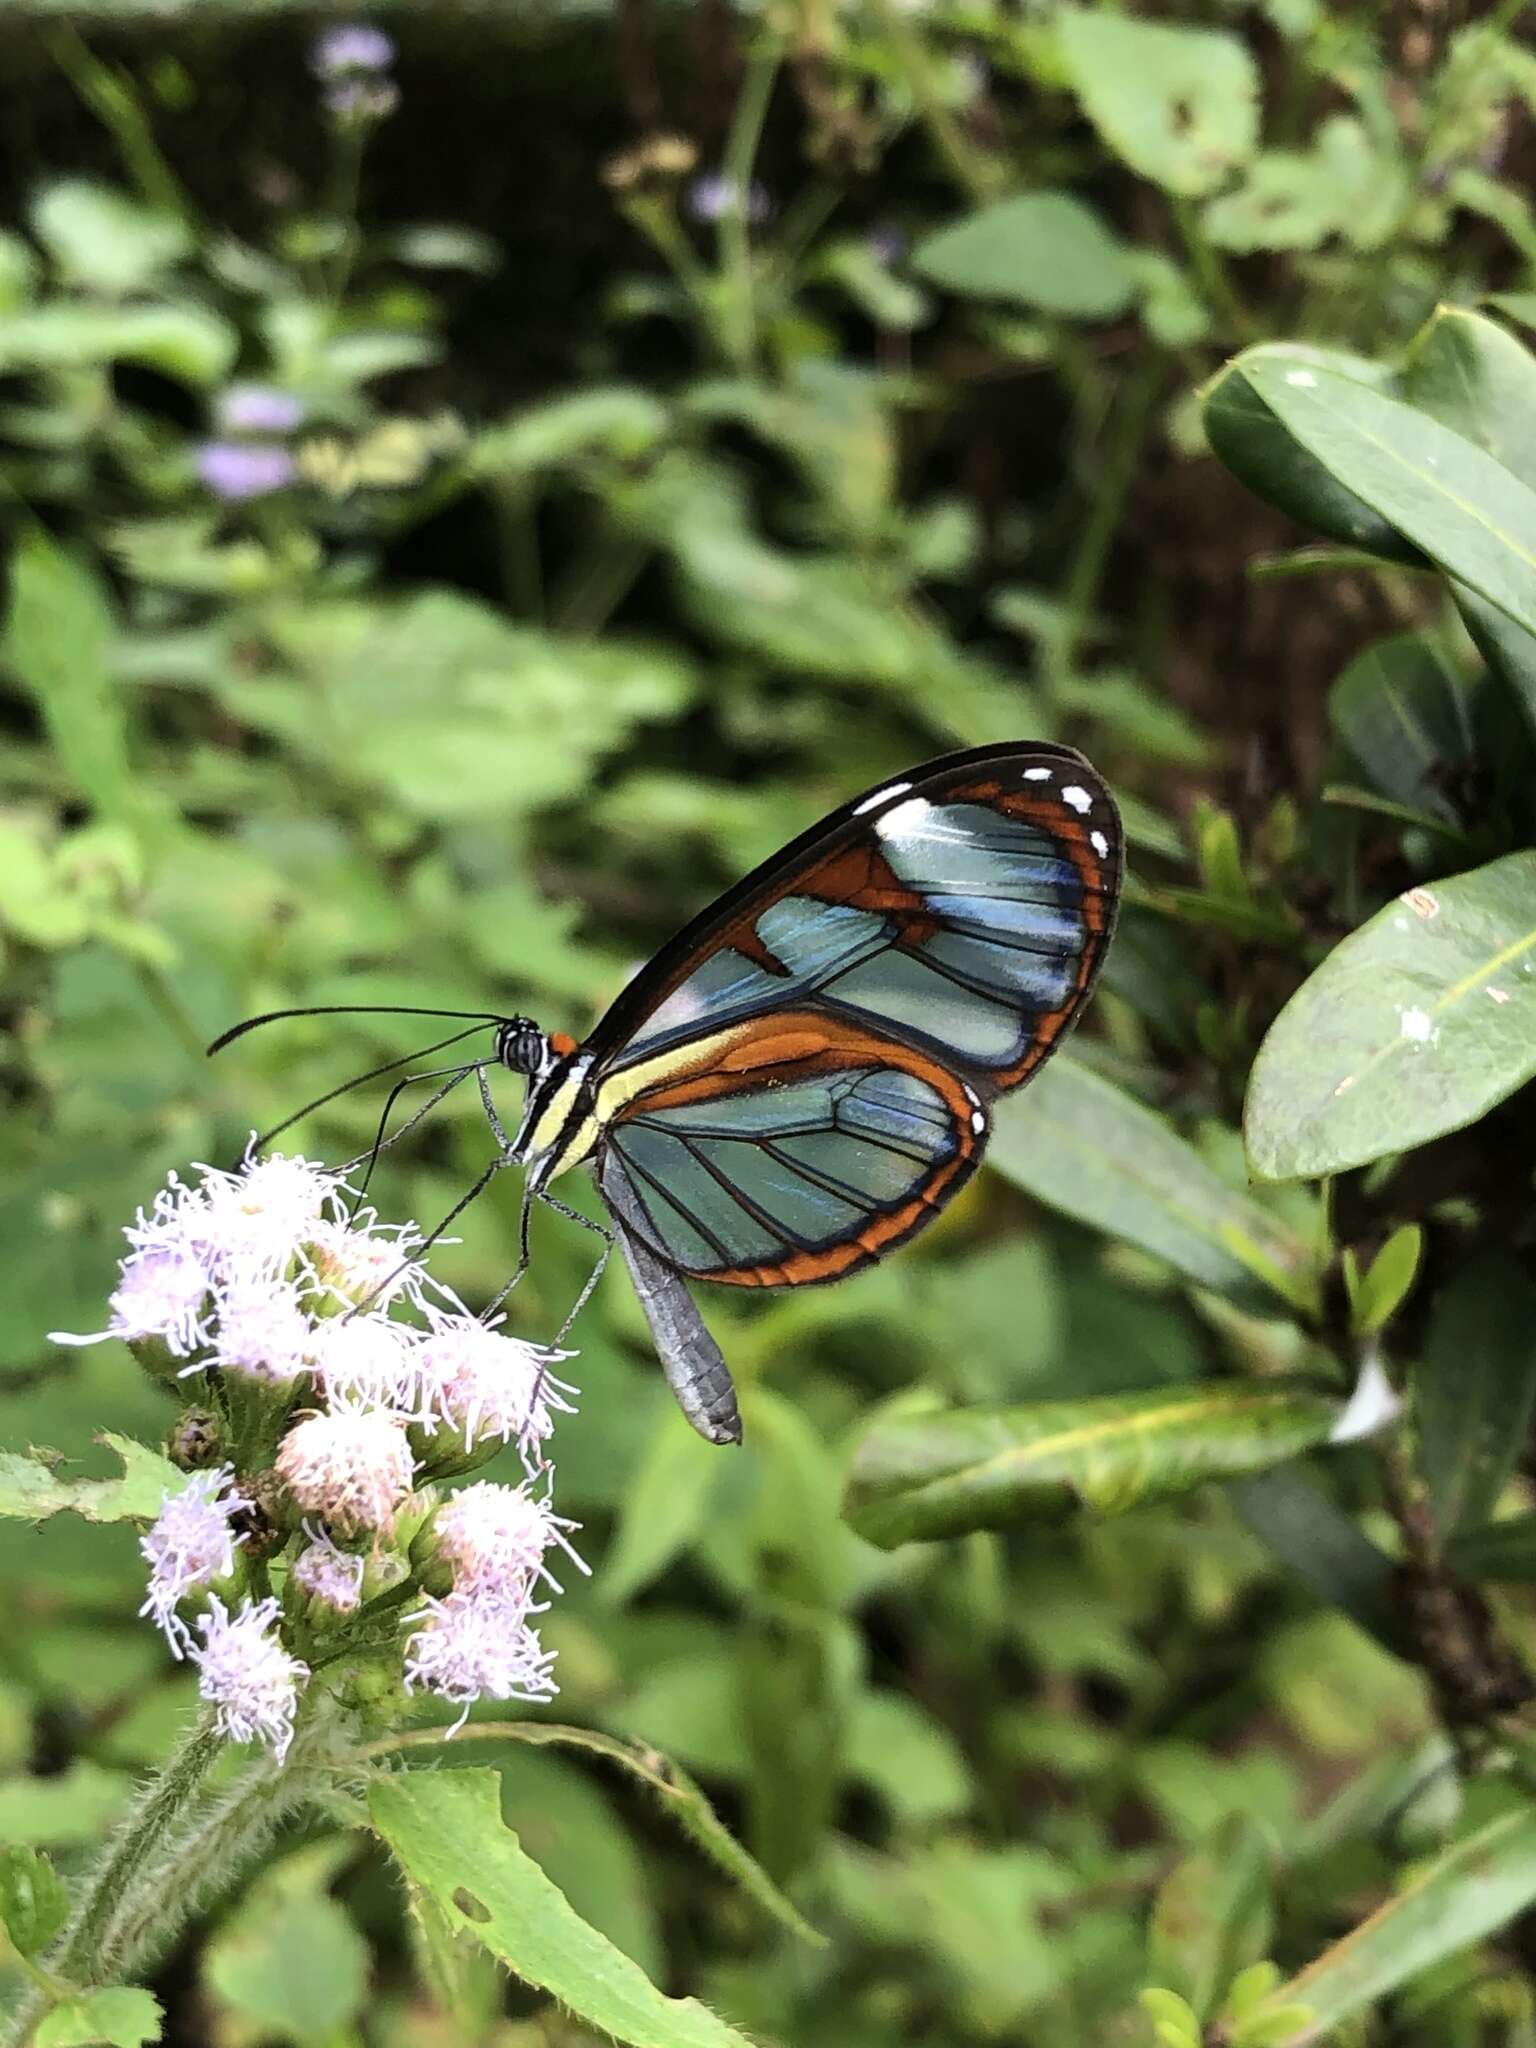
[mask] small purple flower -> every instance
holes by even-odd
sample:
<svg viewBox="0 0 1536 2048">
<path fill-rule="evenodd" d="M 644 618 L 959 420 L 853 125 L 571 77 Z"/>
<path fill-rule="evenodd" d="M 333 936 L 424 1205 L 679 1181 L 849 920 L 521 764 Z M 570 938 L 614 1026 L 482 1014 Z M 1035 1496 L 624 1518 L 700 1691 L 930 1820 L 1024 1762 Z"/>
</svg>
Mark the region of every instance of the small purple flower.
<svg viewBox="0 0 1536 2048">
<path fill-rule="evenodd" d="M 722 172 L 710 172 L 702 175 L 693 181 L 688 194 L 689 209 L 695 219 L 712 223 L 743 211 L 743 201 L 738 181 Z M 746 220 L 753 225 L 761 225 L 771 216 L 772 202 L 767 188 L 754 181 L 746 192 L 744 210 Z"/>
<path fill-rule="evenodd" d="M 414 1352 L 420 1405 L 425 1421 L 438 1420 L 463 1435 L 466 1450 L 494 1435 L 504 1442 L 516 1439 L 525 1454 L 552 1435 L 555 1412 L 574 1413 L 571 1403 L 563 1397 L 575 1390 L 553 1376 L 548 1367 L 572 1355 L 509 1337 L 468 1314 L 435 1314 L 430 1333 Z"/>
<path fill-rule="evenodd" d="M 304 404 L 293 395 L 269 386 L 254 384 L 231 385 L 217 400 L 218 423 L 225 432 L 239 434 L 287 434 L 302 424 L 305 414 Z"/>
<path fill-rule="evenodd" d="M 193 1647 L 193 1636 L 174 1609 L 189 1594 L 233 1573 L 236 1546 L 243 1538 L 232 1531 L 231 1518 L 238 1511 L 251 1509 L 252 1503 L 235 1489 L 233 1469 L 226 1467 L 193 1475 L 178 1494 L 164 1496 L 159 1514 L 139 1545 L 151 1569 L 148 1594 L 139 1612 L 153 1618 L 178 1660 Z"/>
<path fill-rule="evenodd" d="M 306 1369 L 313 1338 L 311 1323 L 295 1301 L 293 1285 L 280 1276 L 259 1272 L 239 1277 L 221 1292 L 209 1363 L 272 1386 L 290 1385 Z"/>
<path fill-rule="evenodd" d="M 344 1536 L 366 1531 L 388 1533 L 393 1527 L 396 1511 L 411 1491 L 415 1471 L 402 1419 L 386 1410 L 347 1403 L 303 1418 L 289 1430 L 278 1450 L 274 1467 L 301 1509 L 319 1516 Z"/>
<path fill-rule="evenodd" d="M 383 30 L 366 23 L 340 24 L 322 32 L 313 45 L 311 63 L 314 73 L 324 80 L 350 73 L 382 73 L 390 67 L 396 55 L 394 42 Z"/>
<path fill-rule="evenodd" d="M 219 1730 L 229 1741 L 265 1741 L 281 1764 L 292 1740 L 300 1687 L 310 1674 L 307 1666 L 284 1649 L 276 1631 L 280 1611 L 276 1599 L 245 1603 L 233 1618 L 217 1595 L 210 1598 L 210 1612 L 197 1623 L 205 1641 L 189 1653 L 199 1672 L 199 1692 L 214 1707 Z"/>
<path fill-rule="evenodd" d="M 296 470 L 292 456 L 281 446 L 215 440 L 201 443 L 197 452 L 197 472 L 202 482 L 217 496 L 229 502 L 240 502 L 280 491 L 295 480 Z"/>
<path fill-rule="evenodd" d="M 309 1545 L 295 1559 L 292 1568 L 292 1579 L 311 1601 L 336 1613 L 351 1613 L 360 1603 L 365 1566 L 364 1557 L 341 1550 L 324 1530 L 317 1530 L 306 1522 L 303 1526 Z"/>
<path fill-rule="evenodd" d="M 565 1532 L 579 1526 L 555 1515 L 548 1500 L 534 1498 L 526 1488 L 481 1482 L 453 1494 L 439 1511 L 433 1526 L 440 1554 L 453 1568 L 454 1590 L 492 1594 L 513 1605 L 529 1600 L 534 1582 L 542 1577 L 556 1593 L 563 1590 L 544 1562 L 548 1550 L 557 1543 L 584 1573 L 588 1568 L 572 1547 Z"/>
<path fill-rule="evenodd" d="M 444 1599 L 429 1599 L 413 1619 L 421 1624 L 407 1641 L 403 1676 L 406 1690 L 427 1689 L 468 1709 L 481 1696 L 504 1700 L 543 1701 L 555 1697 L 559 1689 L 552 1676 L 555 1653 L 543 1651 L 537 1632 L 526 1623 L 527 1609 L 478 1592 L 455 1590 Z"/>
<path fill-rule="evenodd" d="M 886 267 L 893 266 L 903 260 L 909 247 L 908 236 L 899 228 L 890 224 L 883 224 L 872 229 L 867 236 L 867 247 L 877 262 Z"/>
</svg>

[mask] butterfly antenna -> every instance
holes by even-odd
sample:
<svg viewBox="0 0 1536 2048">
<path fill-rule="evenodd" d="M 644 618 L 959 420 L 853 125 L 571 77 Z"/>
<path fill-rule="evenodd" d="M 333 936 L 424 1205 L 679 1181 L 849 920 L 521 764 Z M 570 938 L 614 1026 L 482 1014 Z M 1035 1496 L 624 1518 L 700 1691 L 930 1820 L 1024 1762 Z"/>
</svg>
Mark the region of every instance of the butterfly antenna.
<svg viewBox="0 0 1536 2048">
<path fill-rule="evenodd" d="M 433 1044 L 382 1063 L 315 1098 L 254 1140 L 254 1149 L 258 1151 L 313 1111 L 346 1093 L 402 1066 L 459 1042 L 496 1020 L 487 1019 Z M 460 1071 L 467 1073 L 473 1069 L 467 1066 Z M 265 1020 L 253 1018 L 252 1025 Z M 209 1052 L 219 1049 L 217 1043 Z M 391 1093 L 390 1104 L 395 1099 Z"/>
<path fill-rule="evenodd" d="M 255 1029 L 277 1021 L 301 1017 L 338 1014 L 392 1016 L 401 1015 L 477 1021 L 483 1024 L 498 1024 L 507 1021 L 501 1014 L 402 1006 L 338 1004 L 281 1009 L 251 1017 L 228 1029 L 207 1047 L 207 1056 L 212 1057 L 238 1039 Z"/>
</svg>

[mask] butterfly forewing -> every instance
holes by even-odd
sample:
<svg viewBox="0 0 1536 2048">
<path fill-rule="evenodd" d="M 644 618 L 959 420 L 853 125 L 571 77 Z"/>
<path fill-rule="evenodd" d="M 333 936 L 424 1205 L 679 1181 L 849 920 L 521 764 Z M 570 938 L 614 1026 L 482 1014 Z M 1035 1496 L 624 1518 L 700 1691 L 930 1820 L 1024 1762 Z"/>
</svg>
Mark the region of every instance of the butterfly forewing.
<svg viewBox="0 0 1536 2048">
<path fill-rule="evenodd" d="M 1120 824 L 1112 798 L 1091 767 L 1068 749 L 1022 744 L 949 756 L 844 806 L 697 918 L 626 991 L 589 1040 L 600 1145 L 624 1170 L 657 1254 L 687 1273 L 740 1285 L 779 1285 L 833 1278 L 877 1256 L 923 1225 L 960 1187 L 980 1157 L 991 1097 L 1024 1081 L 1062 1038 L 1093 986 L 1113 925 L 1123 865 Z"/>
</svg>

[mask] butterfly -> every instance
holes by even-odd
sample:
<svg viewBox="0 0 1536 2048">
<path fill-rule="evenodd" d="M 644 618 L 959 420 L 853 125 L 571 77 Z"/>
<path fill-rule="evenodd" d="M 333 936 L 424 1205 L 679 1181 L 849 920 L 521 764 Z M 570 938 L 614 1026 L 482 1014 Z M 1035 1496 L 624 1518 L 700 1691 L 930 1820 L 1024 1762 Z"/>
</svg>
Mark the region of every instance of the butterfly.
<svg viewBox="0 0 1536 2048">
<path fill-rule="evenodd" d="M 1082 755 L 1061 746 L 1021 741 L 936 758 L 841 805 L 700 912 L 632 979 L 583 1042 L 520 1017 L 496 1019 L 493 1058 L 451 1073 L 477 1072 L 499 1154 L 460 1209 L 505 1165 L 525 1167 L 520 1275 L 527 1262 L 527 1216 L 534 1200 L 589 1222 L 546 1191 L 570 1168 L 590 1166 L 654 1333 L 663 1366 L 688 1419 L 712 1442 L 739 1441 L 740 1421 L 729 1372 L 687 1289 L 691 1281 L 754 1289 L 831 1283 L 887 1255 L 933 1221 L 981 1164 L 998 1097 L 1026 1083 L 1068 1034 L 1092 992 L 1113 932 L 1123 876 L 1123 831 L 1111 792 Z M 515 1134 L 502 1130 L 484 1076 L 492 1063 L 527 1078 L 526 1102 Z"/>
</svg>

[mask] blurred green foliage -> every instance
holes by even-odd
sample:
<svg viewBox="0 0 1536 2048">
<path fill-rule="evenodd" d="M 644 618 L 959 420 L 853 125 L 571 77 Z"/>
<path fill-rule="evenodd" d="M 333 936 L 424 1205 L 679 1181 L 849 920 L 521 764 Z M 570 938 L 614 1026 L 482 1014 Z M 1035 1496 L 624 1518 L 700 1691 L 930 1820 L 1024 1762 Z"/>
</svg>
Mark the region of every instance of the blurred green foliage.
<svg viewBox="0 0 1536 2048">
<path fill-rule="evenodd" d="M 703 1303 L 743 1389 L 744 1451 L 711 1453 L 674 1414 L 617 1270 L 578 1328 L 581 1414 L 559 1434 L 560 1493 L 599 1569 L 550 1616 L 566 1720 L 614 1740 L 596 1761 L 489 1734 L 437 1801 L 415 1771 L 297 1823 L 160 1962 L 167 2041 L 411 2044 L 756 2039 L 813 2048 L 1341 2043 L 1520 2048 L 1536 2041 L 1529 1683 L 1533 1606 L 1529 951 L 1536 931 L 1536 368 L 1515 331 L 1536 317 L 1536 66 L 1509 6 L 938 7 L 787 0 L 759 13 L 391 14 L 399 104 L 325 108 L 299 19 L 210 9 L 76 26 L 73 9 L 29 8 L 0 23 L 11 201 L 0 236 L 0 432 L 8 554 L 0 805 L 6 1116 L 0 1131 L 0 1493 L 0 1908 L 16 1953 L 7 1998 L 56 1933 L 66 1884 L 187 1717 L 192 1687 L 143 1626 L 133 1527 L 173 1405 L 116 1347 L 58 1353 L 46 1333 L 99 1328 L 125 1221 L 172 1167 L 216 1159 L 412 1041 L 406 1020 L 316 1017 L 256 1033 L 208 1066 L 202 1046 L 241 1015 L 327 1001 L 524 1010 L 578 1035 L 682 917 L 838 800 L 945 747 L 1033 735 L 1081 744 L 1124 796 L 1133 879 L 1092 1028 L 1000 1122 L 988 1171 L 918 1247 L 835 1290 Z M 386 1214 L 443 1215 L 488 1156 L 480 1109 L 456 1096 L 380 1168 Z M 517 1190 L 496 1182 L 435 1263 L 473 1301 L 511 1270 Z M 547 1336 L 584 1277 L 585 1234 L 543 1215 L 514 1327 Z M 1360 1363 L 1385 1355 L 1411 1416 L 1378 1443 L 1321 1450 Z M 116 1988 L 57 2006 L 34 2042 L 154 2039 L 154 2001 Z M 304 1116 L 287 1141 L 331 1161 L 368 1148 L 381 1105 L 370 1089 Z M 248 386 L 294 402 L 288 427 L 241 424 Z M 693 1773 L 763 1868 L 738 1860 L 680 1773 Z"/>
</svg>

